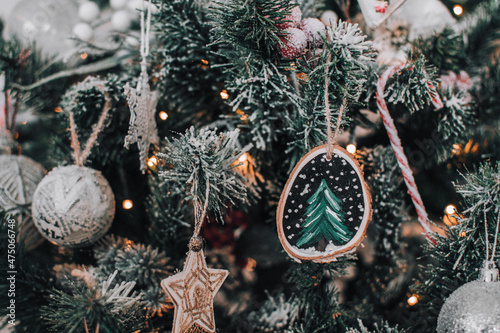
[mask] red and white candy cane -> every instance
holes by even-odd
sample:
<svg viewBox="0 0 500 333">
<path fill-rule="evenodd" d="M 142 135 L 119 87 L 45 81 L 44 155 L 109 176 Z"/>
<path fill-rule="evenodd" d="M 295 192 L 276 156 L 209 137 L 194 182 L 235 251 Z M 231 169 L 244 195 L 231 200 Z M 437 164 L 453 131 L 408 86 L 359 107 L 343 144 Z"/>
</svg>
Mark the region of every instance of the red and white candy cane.
<svg viewBox="0 0 500 333">
<path fill-rule="evenodd" d="M 399 70 L 403 65 L 399 65 L 388 68 L 379 79 L 377 87 L 377 103 L 379 111 L 389 137 L 391 145 L 396 156 L 399 165 L 402 171 L 403 176 L 417 213 L 418 219 L 428 236 L 432 232 L 426 211 L 420 195 L 411 169 L 401 143 L 396 127 L 387 107 L 384 97 L 384 93 L 387 80 Z M 428 85 L 431 89 L 431 95 L 434 106 L 438 109 L 443 107 L 443 104 L 434 86 L 429 81 Z"/>
</svg>

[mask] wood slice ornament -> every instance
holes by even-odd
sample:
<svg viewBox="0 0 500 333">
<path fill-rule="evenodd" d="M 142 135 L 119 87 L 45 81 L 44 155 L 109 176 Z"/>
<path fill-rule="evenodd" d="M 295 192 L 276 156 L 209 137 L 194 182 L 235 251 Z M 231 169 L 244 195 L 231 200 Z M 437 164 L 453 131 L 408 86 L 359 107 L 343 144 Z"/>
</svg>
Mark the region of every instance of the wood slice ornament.
<svg viewBox="0 0 500 333">
<path fill-rule="evenodd" d="M 311 261 L 322 263 L 335 261 L 337 257 L 352 251 L 358 246 L 364 236 L 371 217 L 371 198 L 363 177 L 363 173 L 356 159 L 342 147 L 334 145 L 331 159 L 327 159 L 327 145 L 323 145 L 309 151 L 294 168 L 286 184 L 281 196 L 277 212 L 277 225 L 280 242 L 288 254 L 297 261 Z"/>
<path fill-rule="evenodd" d="M 358 0 L 359 5 L 366 23 L 371 29 L 375 29 L 392 15 L 406 0 Z"/>
</svg>

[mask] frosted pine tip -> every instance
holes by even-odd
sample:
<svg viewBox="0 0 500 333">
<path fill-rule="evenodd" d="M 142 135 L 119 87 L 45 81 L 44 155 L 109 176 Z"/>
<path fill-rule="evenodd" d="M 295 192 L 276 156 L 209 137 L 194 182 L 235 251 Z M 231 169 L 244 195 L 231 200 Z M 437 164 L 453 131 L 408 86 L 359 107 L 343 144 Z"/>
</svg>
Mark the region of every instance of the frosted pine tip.
<svg viewBox="0 0 500 333">
<path fill-rule="evenodd" d="M 201 250 L 203 245 L 203 241 L 201 237 L 192 237 L 189 242 L 189 250 L 195 252 L 197 252 Z"/>
</svg>

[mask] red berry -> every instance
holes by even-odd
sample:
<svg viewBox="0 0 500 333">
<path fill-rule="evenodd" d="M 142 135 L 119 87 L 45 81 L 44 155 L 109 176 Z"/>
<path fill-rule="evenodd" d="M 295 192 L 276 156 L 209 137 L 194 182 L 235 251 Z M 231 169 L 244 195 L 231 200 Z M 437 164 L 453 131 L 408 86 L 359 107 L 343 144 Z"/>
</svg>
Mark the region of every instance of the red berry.
<svg viewBox="0 0 500 333">
<path fill-rule="evenodd" d="M 306 36 L 302 30 L 295 28 L 288 28 L 284 31 L 288 33 L 279 39 L 283 42 L 278 45 L 278 51 L 284 58 L 291 59 L 299 57 L 304 51 L 307 45 L 307 40 Z"/>
<path fill-rule="evenodd" d="M 302 13 L 298 5 L 291 10 L 291 14 L 284 17 L 285 22 L 281 24 L 275 24 L 276 27 L 280 29 L 284 30 L 288 28 L 294 28 L 298 26 L 300 24 L 302 16 Z"/>
</svg>

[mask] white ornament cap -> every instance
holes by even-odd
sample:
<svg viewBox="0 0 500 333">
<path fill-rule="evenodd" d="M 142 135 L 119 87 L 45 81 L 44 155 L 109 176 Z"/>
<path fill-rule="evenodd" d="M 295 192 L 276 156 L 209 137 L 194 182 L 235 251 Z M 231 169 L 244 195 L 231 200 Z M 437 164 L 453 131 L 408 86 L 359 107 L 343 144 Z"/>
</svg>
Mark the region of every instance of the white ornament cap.
<svg viewBox="0 0 500 333">
<path fill-rule="evenodd" d="M 490 260 L 486 260 L 484 264 L 484 266 L 481 270 L 481 280 L 485 282 L 498 282 L 499 280 L 499 272 L 496 266 L 494 261 Z"/>
</svg>

